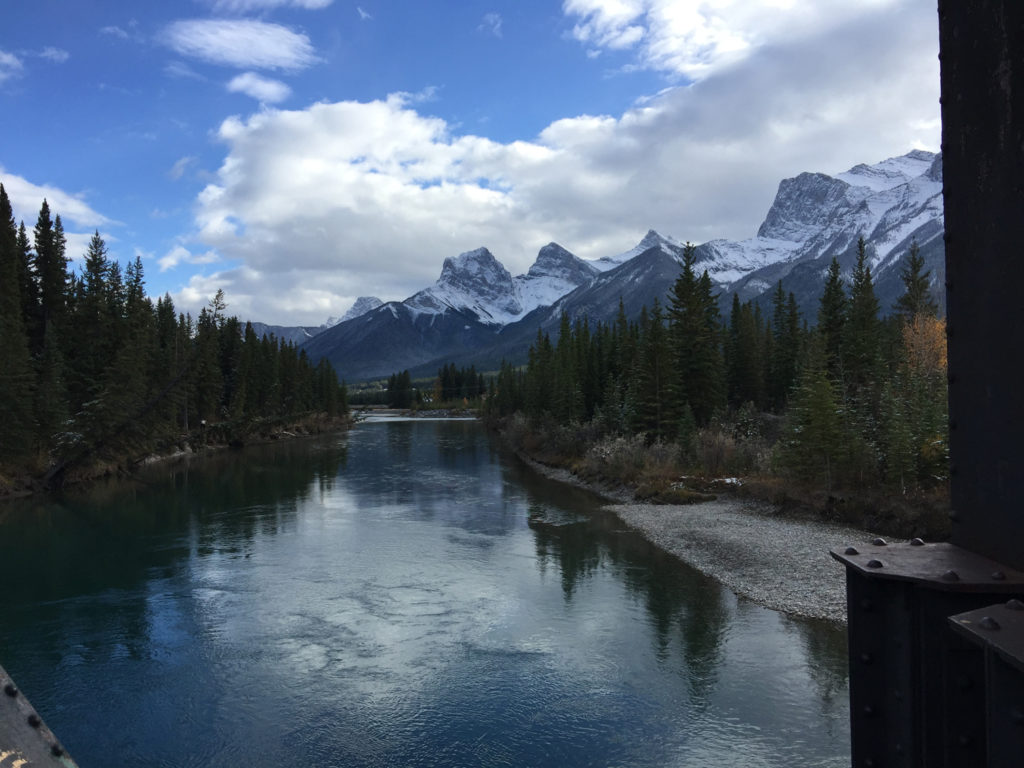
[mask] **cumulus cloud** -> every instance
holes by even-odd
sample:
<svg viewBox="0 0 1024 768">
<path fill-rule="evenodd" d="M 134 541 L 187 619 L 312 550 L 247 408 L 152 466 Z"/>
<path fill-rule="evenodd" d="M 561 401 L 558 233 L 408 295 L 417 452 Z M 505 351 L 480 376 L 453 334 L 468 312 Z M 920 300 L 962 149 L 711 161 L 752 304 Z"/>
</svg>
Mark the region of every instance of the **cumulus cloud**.
<svg viewBox="0 0 1024 768">
<path fill-rule="evenodd" d="M 0 178 L 11 201 L 16 221 L 24 221 L 27 227 L 34 226 L 42 201 L 46 199 L 53 214 L 60 214 L 63 222 L 86 228 L 98 228 L 118 224 L 90 207 L 80 196 L 69 193 L 52 185 L 40 185 L 33 183 L 18 175 L 10 173 L 0 166 Z"/>
<path fill-rule="evenodd" d="M 178 54 L 216 64 L 244 68 L 295 70 L 306 68 L 317 61 L 314 49 L 308 37 L 281 25 L 256 20 L 202 19 L 176 21 L 163 30 L 162 40 Z"/>
<path fill-rule="evenodd" d="M 253 318 L 282 323 L 318 323 L 362 294 L 401 300 L 436 279 L 444 258 L 485 244 L 515 274 L 526 270 L 541 246 L 553 239 L 586 259 L 630 249 L 650 226 L 683 240 L 752 237 L 782 178 L 807 170 L 837 173 L 859 162 L 873 162 L 920 147 L 937 150 L 939 136 L 937 40 L 932 9 L 916 2 L 889 9 L 880 4 L 840 29 L 829 28 L 782 45 L 765 46 L 692 84 L 670 88 L 620 115 L 585 115 L 554 121 L 532 141 L 501 142 L 461 133 L 443 120 L 423 114 L 407 94 L 370 102 L 319 103 L 301 111 L 264 110 L 247 118 L 228 118 L 217 132 L 227 154 L 213 181 L 200 193 L 196 208 L 196 238 L 238 267 L 194 278 L 176 301 L 202 296 L 201 306 L 219 286 L 226 290 L 237 312 L 251 306 Z"/>
<path fill-rule="evenodd" d="M 64 226 L 67 242 L 66 252 L 69 259 L 76 260 L 83 256 L 93 232 L 119 223 L 96 211 L 78 195 L 71 194 L 55 186 L 35 184 L 18 175 L 10 173 L 0 166 L 0 180 L 10 199 L 16 223 L 24 222 L 31 238 L 31 228 L 35 225 L 42 202 L 46 199 L 53 216 L 59 215 Z M 109 244 L 117 239 L 103 231 L 103 236 Z"/>
<path fill-rule="evenodd" d="M 247 72 L 234 77 L 227 85 L 228 92 L 243 93 L 263 103 L 271 104 L 281 102 L 290 96 L 291 90 L 286 84 L 277 80 L 269 79 L 252 72 Z"/>
<path fill-rule="evenodd" d="M 23 63 L 16 55 L 0 50 L 0 84 L 6 80 L 20 74 L 23 69 Z"/>
<path fill-rule="evenodd" d="M 786 44 L 810 36 L 825 34 L 837 30 L 863 16 L 892 6 L 907 5 L 906 0 L 816 0 L 812 4 L 789 0 L 748 0 L 724 3 L 719 0 L 696 0 L 692 3 L 673 0 L 565 0 L 562 11 L 576 22 L 571 35 L 591 49 L 636 49 L 639 66 L 669 72 L 693 80 L 753 55 L 760 47 Z"/>
<path fill-rule="evenodd" d="M 221 259 L 214 251 L 208 251 L 204 253 L 194 254 L 182 245 L 178 244 L 171 249 L 162 257 L 157 260 L 160 271 L 163 272 L 183 264 L 202 265 L 215 263 Z"/>
</svg>

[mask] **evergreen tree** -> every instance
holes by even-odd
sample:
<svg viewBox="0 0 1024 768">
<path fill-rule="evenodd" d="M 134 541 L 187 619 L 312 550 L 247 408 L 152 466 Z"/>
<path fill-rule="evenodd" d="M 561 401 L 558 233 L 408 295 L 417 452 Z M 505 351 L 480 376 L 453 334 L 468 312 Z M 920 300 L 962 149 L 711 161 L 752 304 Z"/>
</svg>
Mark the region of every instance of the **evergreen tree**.
<svg viewBox="0 0 1024 768">
<path fill-rule="evenodd" d="M 904 292 L 898 299 L 894 308 L 904 319 L 911 319 L 920 313 L 934 316 L 938 315 L 938 307 L 931 294 L 930 287 L 930 270 L 924 271 L 924 259 L 920 254 L 920 250 L 915 240 L 909 250 L 906 267 L 899 273 L 904 286 Z"/>
<path fill-rule="evenodd" d="M 33 390 L 34 378 L 23 315 L 19 276 L 20 254 L 12 207 L 4 187 L 0 183 L 0 422 L 4 435 L 0 442 L 0 461 L 21 462 L 29 457 L 34 436 L 33 405 Z"/>
<path fill-rule="evenodd" d="M 842 381 L 843 344 L 847 301 L 841 277 L 840 265 L 837 258 L 833 257 L 829 267 L 823 292 L 819 304 L 817 323 L 818 332 L 822 339 L 827 373 L 835 381 Z"/>
<path fill-rule="evenodd" d="M 676 380 L 671 344 L 660 303 L 656 298 L 649 316 L 641 329 L 635 396 L 636 400 L 636 419 L 638 428 L 657 439 L 673 439 L 678 426 L 679 410 L 677 405 Z"/>
<path fill-rule="evenodd" d="M 769 397 L 772 408 L 779 412 L 784 409 L 789 393 L 795 382 L 799 355 L 799 316 L 794 295 L 790 292 L 787 297 L 783 290 L 782 281 L 779 279 L 773 298 L 772 331 L 772 352 L 770 361 L 769 386 Z"/>
<path fill-rule="evenodd" d="M 687 242 L 683 256 L 683 270 L 671 289 L 669 316 L 671 322 L 672 344 L 675 351 L 676 387 L 678 405 L 689 404 L 698 425 L 707 424 L 713 414 L 725 401 L 725 379 L 719 336 L 720 321 L 716 297 L 712 292 L 712 283 L 706 271 L 698 279 L 694 270 L 696 258 L 695 247 Z"/>
<path fill-rule="evenodd" d="M 858 257 L 852 276 L 852 283 L 846 321 L 843 330 L 843 369 L 847 383 L 855 387 L 865 387 L 877 381 L 881 335 L 881 328 L 878 316 L 879 306 L 874 293 L 872 278 L 864 238 L 858 240 Z"/>
</svg>

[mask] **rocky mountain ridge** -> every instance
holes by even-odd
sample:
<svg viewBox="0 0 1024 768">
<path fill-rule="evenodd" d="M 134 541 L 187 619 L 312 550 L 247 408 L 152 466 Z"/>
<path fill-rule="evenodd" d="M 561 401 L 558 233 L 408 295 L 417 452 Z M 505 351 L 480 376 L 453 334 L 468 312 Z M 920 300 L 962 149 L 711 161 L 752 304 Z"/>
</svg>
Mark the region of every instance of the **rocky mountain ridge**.
<svg viewBox="0 0 1024 768">
<path fill-rule="evenodd" d="M 305 342 L 306 351 L 314 358 L 326 356 L 349 381 L 378 377 L 405 368 L 427 373 L 449 361 L 495 366 L 503 357 L 518 363 L 538 331 L 552 332 L 564 311 L 574 318 L 586 316 L 593 322 L 611 320 L 621 300 L 631 316 L 658 297 L 662 302 L 679 271 L 684 245 L 651 229 L 634 248 L 621 254 L 592 261 L 582 260 L 554 242 L 541 248 L 535 262 L 525 274 L 514 277 L 486 247 L 445 259 L 438 281 L 402 302 L 388 302 L 336 324 Z M 835 256 L 847 274 L 852 269 L 858 237 L 865 237 L 882 311 L 888 311 L 901 289 L 898 267 L 913 241 L 919 243 L 937 295 L 944 281 L 941 156 L 919 150 L 869 166 L 860 164 L 841 174 L 803 173 L 782 181 L 769 211 L 754 237 L 741 241 L 713 240 L 696 246 L 698 270 L 707 270 L 727 311 L 733 295 L 765 303 L 780 279 L 785 291 L 793 291 L 808 323 L 813 324 L 825 270 Z"/>
</svg>

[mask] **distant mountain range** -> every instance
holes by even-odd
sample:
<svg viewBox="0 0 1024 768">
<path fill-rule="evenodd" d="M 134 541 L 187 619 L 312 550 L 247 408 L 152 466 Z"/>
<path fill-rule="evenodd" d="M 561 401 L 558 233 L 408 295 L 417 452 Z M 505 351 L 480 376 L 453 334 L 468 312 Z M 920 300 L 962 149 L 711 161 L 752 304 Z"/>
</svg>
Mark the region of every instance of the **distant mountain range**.
<svg viewBox="0 0 1024 768">
<path fill-rule="evenodd" d="M 526 274 L 513 277 L 486 247 L 445 259 L 438 282 L 399 303 L 362 296 L 343 318 L 316 328 L 255 327 L 302 344 L 314 361 L 325 356 L 348 382 L 384 377 L 404 368 L 416 375 L 430 375 L 448 361 L 489 370 L 504 360 L 521 363 L 538 330 L 555 333 L 562 313 L 605 323 L 614 318 L 621 300 L 631 318 L 657 297 L 663 302 L 680 271 L 683 244 L 652 230 L 630 251 L 592 261 L 582 260 L 554 242 L 544 246 Z M 781 182 L 774 201 L 755 237 L 741 241 L 713 240 L 696 246 L 698 270 L 707 270 L 720 295 L 723 312 L 727 312 L 734 296 L 767 304 L 779 279 L 787 292 L 792 291 L 803 314 L 813 325 L 825 274 L 832 258 L 837 256 L 847 278 L 856 259 L 857 239 L 863 235 L 869 250 L 876 294 L 885 313 L 904 289 L 898 274 L 912 242 L 916 241 L 930 271 L 934 295 L 941 300 L 945 271 L 944 259 L 941 156 L 919 150 L 870 166 L 860 165 L 834 177 L 819 173 L 804 173 Z"/>
</svg>

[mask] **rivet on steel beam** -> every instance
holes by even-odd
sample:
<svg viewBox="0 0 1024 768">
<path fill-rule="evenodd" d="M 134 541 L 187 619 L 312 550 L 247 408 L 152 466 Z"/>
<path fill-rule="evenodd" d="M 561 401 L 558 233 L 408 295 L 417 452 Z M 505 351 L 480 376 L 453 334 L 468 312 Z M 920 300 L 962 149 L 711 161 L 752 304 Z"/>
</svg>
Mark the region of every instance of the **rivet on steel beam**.
<svg viewBox="0 0 1024 768">
<path fill-rule="evenodd" d="M 18 696 L 18 689 L 13 683 L 9 682 L 4 687 L 4 693 L 8 696 L 12 698 Z"/>
<path fill-rule="evenodd" d="M 948 513 L 949 519 L 953 522 L 959 522 L 959 514 L 956 510 L 952 510 Z"/>
<path fill-rule="evenodd" d="M 1022 710 L 1018 707 L 1013 707 L 1015 708 L 1011 708 L 1010 715 L 1011 721 L 1018 725 L 1024 725 L 1024 710 Z"/>
<path fill-rule="evenodd" d="M 882 562 L 877 559 L 870 559 L 865 565 L 869 568 L 878 569 L 884 567 Z"/>
<path fill-rule="evenodd" d="M 961 734 L 958 739 L 959 746 L 963 747 L 967 747 L 971 745 L 972 741 L 971 737 L 965 734 Z"/>
<path fill-rule="evenodd" d="M 1008 609 L 1018 611 L 1024 611 L 1024 602 L 1018 599 L 1014 598 L 1007 601 L 1005 607 Z"/>
<path fill-rule="evenodd" d="M 875 712 L 874 706 L 867 705 L 863 707 L 863 712 L 866 716 L 870 717 L 874 716 Z"/>
<path fill-rule="evenodd" d="M 997 630 L 1001 629 L 1000 624 L 993 618 L 989 616 L 985 616 L 979 621 L 978 626 L 987 630 Z"/>
<path fill-rule="evenodd" d="M 965 675 L 959 675 L 956 679 L 957 686 L 962 690 L 968 690 L 972 688 L 973 684 L 971 680 Z"/>
<path fill-rule="evenodd" d="M 991 575 L 992 580 L 999 581 L 1006 581 L 1006 574 L 1002 571 L 994 571 Z"/>
<path fill-rule="evenodd" d="M 30 726 L 34 728 L 40 728 L 42 721 L 36 713 L 33 713 L 27 716 L 27 721 Z"/>
<path fill-rule="evenodd" d="M 924 546 L 925 542 L 920 537 L 916 537 L 911 539 L 909 543 L 913 546 Z"/>
<path fill-rule="evenodd" d="M 862 609 L 868 612 L 873 611 L 873 603 L 869 598 L 864 598 L 860 601 L 860 605 Z"/>
<path fill-rule="evenodd" d="M 870 758 L 865 758 L 864 763 L 865 768 L 873 768 L 877 765 L 874 759 L 869 757 Z"/>
<path fill-rule="evenodd" d="M 955 582 L 960 580 L 960 578 L 956 571 L 952 570 L 948 570 L 942 574 L 941 579 L 945 581 L 951 582 Z"/>
<path fill-rule="evenodd" d="M 872 654 L 865 652 L 860 655 L 861 661 L 865 664 L 871 664 L 873 660 Z"/>
<path fill-rule="evenodd" d="M 51 746 L 51 754 L 56 757 L 60 757 L 65 753 L 63 748 L 60 744 L 56 743 Z"/>
<path fill-rule="evenodd" d="M 872 540 L 872 544 L 876 546 L 887 546 L 887 543 L 884 538 L 878 537 Z"/>
<path fill-rule="evenodd" d="M 902 701 L 904 697 L 902 691 L 898 689 L 896 689 L 893 693 L 893 697 L 898 701 Z"/>
<path fill-rule="evenodd" d="M 900 743 L 896 743 L 894 747 L 894 750 L 896 754 L 901 755 L 904 753 L 904 748 L 902 744 Z"/>
<path fill-rule="evenodd" d="M 849 556 L 856 555 L 860 554 L 856 548 L 852 546 L 848 546 L 844 551 L 844 554 Z"/>
</svg>

